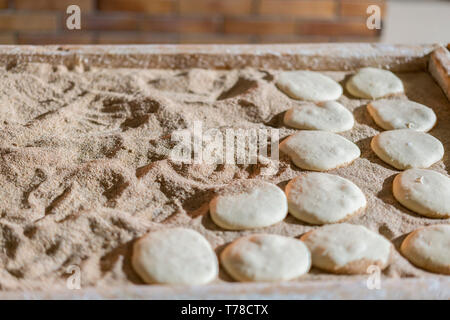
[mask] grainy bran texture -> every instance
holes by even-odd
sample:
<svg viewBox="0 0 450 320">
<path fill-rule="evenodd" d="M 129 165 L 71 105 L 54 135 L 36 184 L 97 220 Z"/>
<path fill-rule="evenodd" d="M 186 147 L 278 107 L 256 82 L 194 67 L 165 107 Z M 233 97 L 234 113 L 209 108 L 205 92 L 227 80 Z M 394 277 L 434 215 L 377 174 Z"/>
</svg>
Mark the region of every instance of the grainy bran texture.
<svg viewBox="0 0 450 320">
<path fill-rule="evenodd" d="M 285 111 L 301 102 L 290 99 L 275 87 L 274 79 L 279 71 L 250 69 L 222 71 L 197 69 L 180 70 L 108 69 L 32 63 L 6 66 L 0 69 L 0 210 L 0 286 L 2 290 L 44 290 L 65 288 L 69 265 L 80 266 L 82 287 L 116 287 L 128 284 L 144 284 L 129 265 L 133 242 L 148 231 L 175 226 L 183 226 L 197 230 L 206 237 L 218 253 L 231 241 L 242 235 L 264 232 L 297 237 L 316 227 L 300 222 L 289 215 L 283 222 L 263 229 L 239 232 L 223 230 L 213 224 L 208 214 L 208 204 L 216 192 L 237 179 L 262 179 L 276 183 L 283 189 L 288 181 L 302 172 L 284 156 L 280 156 L 277 173 L 272 176 L 261 176 L 261 166 L 268 164 L 244 165 L 214 164 L 180 164 L 170 160 L 168 152 L 172 148 L 171 133 L 178 129 L 191 128 L 196 120 L 202 121 L 203 129 L 214 128 L 280 128 L 280 140 L 296 131 L 283 126 L 282 119 Z M 450 221 L 430 219 L 414 214 L 395 201 L 391 191 L 393 178 L 399 172 L 377 158 L 369 146 L 371 138 L 381 130 L 371 119 L 366 109 L 367 100 L 355 99 L 345 92 L 339 101 L 355 115 L 355 127 L 342 135 L 357 144 L 362 152 L 362 156 L 349 166 L 329 171 L 352 181 L 360 187 L 367 197 L 368 205 L 364 213 L 351 218 L 350 223 L 364 225 L 391 240 L 395 247 L 392 265 L 383 272 L 383 276 L 391 278 L 432 276 L 412 265 L 397 251 L 406 234 L 422 226 Z M 429 106 L 436 112 L 439 123 L 429 132 L 443 143 L 446 153 L 443 159 L 430 168 L 448 176 L 450 168 L 450 105 L 442 91 L 427 72 L 400 73 L 406 92 L 403 97 Z M 357 276 L 332 275 L 313 269 L 310 273 L 296 281 L 333 279 L 356 280 Z M 348 77 L 347 72 L 323 72 L 343 84 Z M 229 278 L 222 269 L 217 283 L 230 282 Z"/>
</svg>

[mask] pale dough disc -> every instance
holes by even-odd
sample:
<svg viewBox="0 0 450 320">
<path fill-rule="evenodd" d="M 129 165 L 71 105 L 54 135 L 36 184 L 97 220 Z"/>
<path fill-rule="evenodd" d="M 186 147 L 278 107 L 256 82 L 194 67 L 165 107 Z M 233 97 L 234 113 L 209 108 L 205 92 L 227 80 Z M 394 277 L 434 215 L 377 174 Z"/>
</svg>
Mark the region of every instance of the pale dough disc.
<svg viewBox="0 0 450 320">
<path fill-rule="evenodd" d="M 348 165 L 360 156 L 360 150 L 355 144 L 339 135 L 333 133 L 322 131 L 300 131 L 285 139 L 280 145 L 280 150 L 291 158 L 295 165 L 303 169 L 317 171 L 324 171 Z"/>
<path fill-rule="evenodd" d="M 163 284 L 198 285 L 207 283 L 215 279 L 218 274 L 218 265 L 217 256 L 207 240 L 204 237 L 194 230 L 182 228 L 172 228 L 151 232 L 137 241 L 134 245 L 132 260 L 132 264 L 134 269 L 145 282 L 150 284 L 157 283 Z"/>
<path fill-rule="evenodd" d="M 403 129 L 413 129 L 413 130 L 426 132 L 432 129 L 436 122 L 436 115 L 432 109 L 424 105 L 412 101 L 400 99 L 380 99 L 382 100 L 373 101 L 367 105 L 367 108 L 369 113 L 378 126 L 386 130 Z"/>
<path fill-rule="evenodd" d="M 235 280 L 242 281 L 281 281 L 290 280 L 298 277 L 308 272 L 311 265 L 311 258 L 309 250 L 303 242 L 297 239 L 271 234 L 256 234 L 237 239 L 225 248 L 221 255 L 221 264 L 225 269 Z"/>
<path fill-rule="evenodd" d="M 320 130 L 332 132 L 343 132 L 352 129 L 354 122 L 353 114 L 340 103 L 333 101 L 329 101 L 321 104 L 308 104 L 292 108 L 286 112 L 284 119 L 284 123 L 288 126 L 299 129 L 312 130 Z"/>
<path fill-rule="evenodd" d="M 341 274 L 362 274 L 366 273 L 369 266 L 374 265 L 382 269 L 386 268 L 389 263 L 392 245 L 389 241 L 380 235 L 362 226 L 343 223 L 323 226 L 307 233 L 301 237 L 310 250 L 312 255 L 312 265 L 318 268 L 331 272 Z"/>
<path fill-rule="evenodd" d="M 352 182 L 339 176 L 325 173 L 311 172 L 297 177 L 291 180 L 286 187 L 286 192 L 289 212 L 298 219 L 313 224 L 323 224 L 340 222 L 361 211 L 366 207 L 366 198 L 362 191 Z"/>
<path fill-rule="evenodd" d="M 447 224 L 443 225 L 436 225 L 430 226 L 416 230 L 406 237 L 401 246 L 401 252 L 410 262 L 419 267 L 432 272 L 450 275 L 450 225 Z"/>
<path fill-rule="evenodd" d="M 444 154 L 444 149 L 442 144 L 439 140 L 428 134 L 409 129 L 401 129 L 382 132 L 374 137 L 371 142 L 371 147 L 377 156 L 385 162 L 398 169 L 403 170 L 411 168 L 427 168 L 442 158 Z"/>
<path fill-rule="evenodd" d="M 210 215 L 215 224 L 225 229 L 232 230 L 240 230 L 266 227 L 277 223 L 283 220 L 287 214 L 287 200 L 283 191 L 274 184 L 266 182 L 260 182 L 259 184 L 240 192 L 232 192 L 219 195 L 214 198 L 210 203 Z"/>
<path fill-rule="evenodd" d="M 361 98 L 371 99 L 375 99 L 397 94 L 404 93 L 404 88 L 402 82 L 396 75 L 389 71 L 375 68 L 368 67 L 360 69 L 347 81 L 346 88 L 353 96 Z"/>
<path fill-rule="evenodd" d="M 323 101 L 336 100 L 342 95 L 343 91 L 342 87 L 334 80 L 318 72 L 306 71 L 287 71 L 280 74 L 277 79 L 276 84 L 279 89 L 292 98 L 296 99 L 314 101 Z"/>
<path fill-rule="evenodd" d="M 422 169 L 409 169 L 396 176 L 393 183 L 393 195 L 402 205 L 415 212 L 428 217 L 435 218 L 450 218 L 450 179 L 442 174 L 435 171 Z"/>
</svg>

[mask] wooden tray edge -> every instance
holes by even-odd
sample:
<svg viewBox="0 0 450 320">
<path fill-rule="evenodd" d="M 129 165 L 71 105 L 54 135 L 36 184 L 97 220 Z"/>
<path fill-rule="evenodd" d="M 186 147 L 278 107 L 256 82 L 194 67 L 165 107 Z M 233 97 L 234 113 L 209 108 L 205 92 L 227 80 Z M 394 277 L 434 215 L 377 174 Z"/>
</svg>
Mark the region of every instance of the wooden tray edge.
<svg viewBox="0 0 450 320">
<path fill-rule="evenodd" d="M 100 67 L 159 68 L 205 68 L 226 69 L 252 67 L 257 68 L 327 70 L 333 71 L 352 70 L 365 66 L 379 67 L 396 71 L 409 71 L 426 70 L 430 52 L 438 48 L 439 44 L 425 45 L 397 45 L 366 43 L 350 43 L 325 44 L 249 45 L 131 45 L 107 46 L 103 45 L 65 46 L 0 46 L 0 63 L 12 65 L 22 62 L 37 62 L 62 63 L 67 65 L 82 64 Z"/>
<path fill-rule="evenodd" d="M 444 47 L 440 47 L 433 51 L 430 57 L 428 68 L 429 72 L 440 86 L 450 101 L 450 52 Z"/>
<path fill-rule="evenodd" d="M 450 277 L 437 276 L 435 277 L 400 279 L 382 279 L 380 283 L 380 289 L 368 289 L 366 278 L 355 281 L 353 280 L 313 282 L 313 281 L 302 282 L 268 283 L 246 283 L 216 284 L 193 287 L 180 287 L 153 285 L 133 285 L 116 288 L 89 288 L 78 290 L 41 291 L 9 292 L 0 292 L 0 299 L 116 299 L 147 299 L 151 300 L 162 299 L 217 299 L 221 300 L 232 299 L 251 299 L 255 300 L 264 299 L 375 299 L 450 299 Z"/>
<path fill-rule="evenodd" d="M 101 67 L 160 68 L 185 68 L 200 67 L 227 68 L 260 67 L 280 69 L 342 70 L 351 70 L 365 66 L 381 67 L 401 72 L 429 70 L 449 98 L 448 60 L 442 52 L 445 48 L 435 45 L 412 46 L 402 45 L 356 44 L 304 44 L 298 45 L 220 45 L 198 46 L 181 45 L 103 46 L 0 46 L 0 63 L 7 64 L 25 62 L 52 62 L 70 64 L 88 64 Z M 88 288 L 80 290 L 28 291 L 0 291 L 0 299 L 450 299 L 450 277 L 440 276 L 434 277 L 407 279 L 386 279 L 382 281 L 380 290 L 369 290 L 364 280 L 357 280 L 283 283 L 276 286 L 272 284 L 216 284 L 199 287 L 138 286 L 134 285 L 117 288 Z"/>
</svg>

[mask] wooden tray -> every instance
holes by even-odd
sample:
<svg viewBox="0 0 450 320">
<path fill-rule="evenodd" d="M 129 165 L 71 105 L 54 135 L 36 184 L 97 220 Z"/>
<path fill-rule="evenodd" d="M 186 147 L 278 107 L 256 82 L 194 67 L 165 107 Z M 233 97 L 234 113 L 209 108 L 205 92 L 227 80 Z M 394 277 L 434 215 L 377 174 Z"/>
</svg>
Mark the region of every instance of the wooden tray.
<svg viewBox="0 0 450 320">
<path fill-rule="evenodd" d="M 300 45 L 148 45 L 140 46 L 0 46 L 0 62 L 4 65 L 14 65 L 23 62 L 39 62 L 60 63 L 68 65 L 87 64 L 100 67 L 165 68 L 205 68 L 224 69 L 249 67 L 279 69 L 299 69 L 339 71 L 350 70 L 366 66 L 378 67 L 400 72 L 421 71 L 428 71 L 450 100 L 450 55 L 447 49 L 439 45 L 426 45 L 420 46 L 373 44 L 304 44 Z M 384 280 L 380 290 L 369 290 L 366 285 L 366 279 L 352 280 L 290 282 L 274 284 L 256 283 L 227 283 L 215 284 L 198 287 L 181 287 L 134 285 L 115 288 L 88 288 L 80 290 L 17 292 L 0 292 L 1 299 L 147 299 L 450 299 L 450 277 L 436 275 L 432 277 L 393 279 Z"/>
</svg>

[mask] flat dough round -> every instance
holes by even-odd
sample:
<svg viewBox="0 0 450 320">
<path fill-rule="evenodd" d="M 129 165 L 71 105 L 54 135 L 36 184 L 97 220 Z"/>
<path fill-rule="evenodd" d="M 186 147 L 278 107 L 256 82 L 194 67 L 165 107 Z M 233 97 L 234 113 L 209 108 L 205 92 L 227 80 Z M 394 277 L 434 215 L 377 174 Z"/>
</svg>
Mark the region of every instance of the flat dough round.
<svg viewBox="0 0 450 320">
<path fill-rule="evenodd" d="M 317 171 L 324 171 L 348 165 L 360 156 L 360 150 L 355 144 L 339 135 L 333 133 L 322 131 L 300 131 L 285 139 L 280 145 L 280 150 L 291 158 L 295 165 L 303 169 Z"/>
<path fill-rule="evenodd" d="M 353 114 L 340 103 L 333 101 L 328 101 L 328 102 L 317 104 L 308 104 L 292 108 L 286 112 L 284 119 L 284 123 L 288 126 L 299 129 L 310 130 L 320 130 L 332 132 L 343 132 L 352 129 L 354 122 Z"/>
<path fill-rule="evenodd" d="M 297 239 L 271 234 L 256 234 L 237 239 L 225 248 L 221 255 L 221 264 L 225 269 L 235 280 L 242 281 L 281 281 L 290 280 L 298 277 L 308 272 L 311 265 L 311 256 L 309 250 L 303 242 Z"/>
<path fill-rule="evenodd" d="M 410 129 L 418 131 L 426 132 L 432 129 L 436 123 L 437 118 L 433 110 L 426 106 L 412 101 L 400 99 L 383 99 L 379 100 L 373 101 L 367 105 L 368 112 L 376 123 L 377 125 L 386 130 L 403 129 Z"/>
<path fill-rule="evenodd" d="M 312 255 L 312 265 L 316 267 L 333 273 L 342 274 L 366 274 L 368 266 L 375 265 L 382 269 L 388 267 L 392 244 L 386 239 L 380 235 L 362 226 L 343 223 L 337 224 L 326 225 L 307 233 L 301 237 L 310 250 Z"/>
<path fill-rule="evenodd" d="M 404 88 L 402 82 L 395 74 L 387 70 L 368 67 L 360 69 L 347 81 L 346 86 L 347 90 L 355 97 L 370 99 L 375 99 L 397 94 L 404 93 Z"/>
<path fill-rule="evenodd" d="M 377 156 L 385 162 L 398 169 L 403 170 L 411 168 L 427 168 L 436 162 L 442 159 L 444 153 L 444 149 L 442 144 L 439 140 L 428 134 L 409 129 L 401 129 L 382 132 L 374 137 L 371 142 L 371 147 Z"/>
<path fill-rule="evenodd" d="M 367 204 L 365 196 L 361 190 L 352 182 L 339 176 L 325 173 L 311 172 L 297 177 L 291 180 L 286 187 L 286 192 L 289 212 L 298 219 L 313 224 L 323 224 L 341 222 L 349 218 L 353 215 L 363 210 Z"/>
<path fill-rule="evenodd" d="M 444 175 L 433 170 L 417 169 L 409 169 L 397 175 L 394 180 L 393 185 L 393 195 L 403 206 L 419 214 L 432 218 L 450 218 L 450 179 Z"/>
<path fill-rule="evenodd" d="M 271 183 L 259 181 L 257 185 L 249 185 L 246 189 L 239 190 L 232 186 L 222 194 L 215 197 L 210 203 L 210 215 L 215 224 L 225 229 L 232 230 L 241 230 L 266 227 L 277 223 L 283 220 L 287 214 L 287 200 L 283 191 L 278 187 Z"/>
<path fill-rule="evenodd" d="M 276 83 L 277 87 L 291 98 L 296 99 L 314 101 L 323 101 L 336 100 L 342 95 L 343 91 L 342 87 L 334 80 L 318 72 L 306 71 L 287 71 L 281 73 L 278 77 Z"/>
<path fill-rule="evenodd" d="M 447 225 L 436 225 L 430 226 L 416 230 L 406 237 L 401 246 L 401 252 L 410 262 L 419 267 L 432 272 L 450 275 L 450 225 L 446 224 Z"/>
<path fill-rule="evenodd" d="M 151 232 L 137 241 L 134 245 L 132 259 L 132 264 L 134 269 L 145 282 L 151 284 L 155 283 L 164 284 L 191 285 L 196 285 L 205 284 L 215 279 L 218 274 L 218 262 L 216 254 L 209 243 L 204 237 L 194 230 L 183 228 L 170 228 Z"/>
</svg>

